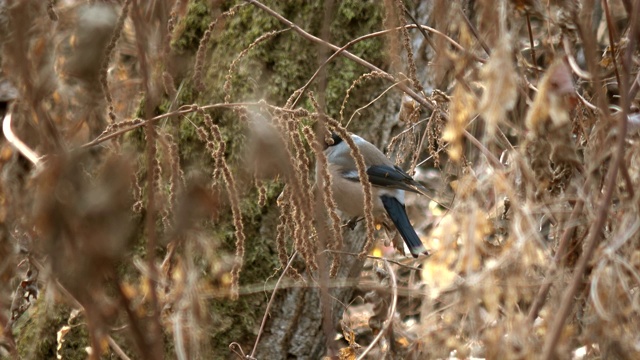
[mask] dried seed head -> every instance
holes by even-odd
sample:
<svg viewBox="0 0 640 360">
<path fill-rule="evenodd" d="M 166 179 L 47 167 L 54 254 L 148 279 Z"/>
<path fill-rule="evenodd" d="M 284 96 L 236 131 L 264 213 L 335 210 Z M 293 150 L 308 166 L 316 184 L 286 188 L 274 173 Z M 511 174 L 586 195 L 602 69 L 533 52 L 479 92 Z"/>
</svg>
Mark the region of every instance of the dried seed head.
<svg viewBox="0 0 640 360">
<path fill-rule="evenodd" d="M 539 135 L 543 134 L 549 121 L 555 126 L 560 126 L 569 122 L 569 112 L 571 104 L 567 101 L 567 97 L 575 93 L 575 90 L 570 70 L 562 59 L 554 62 L 547 71 L 544 77 L 541 79 L 537 94 L 533 104 L 527 115 L 525 123 L 528 130 Z"/>
</svg>

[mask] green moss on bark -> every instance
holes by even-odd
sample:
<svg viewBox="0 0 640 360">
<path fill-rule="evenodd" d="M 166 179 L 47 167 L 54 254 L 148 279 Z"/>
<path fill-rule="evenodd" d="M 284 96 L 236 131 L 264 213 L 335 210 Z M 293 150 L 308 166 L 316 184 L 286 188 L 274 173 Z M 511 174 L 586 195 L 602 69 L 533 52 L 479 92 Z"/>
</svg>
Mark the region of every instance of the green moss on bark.
<svg viewBox="0 0 640 360">
<path fill-rule="evenodd" d="M 41 296 L 30 310 L 22 316 L 14 329 L 19 354 L 21 359 L 55 359 L 57 348 L 57 334 L 63 326 L 68 324 L 71 309 L 67 306 L 62 304 L 50 304 L 45 300 L 45 296 Z M 64 359 L 86 359 L 87 355 L 85 348 L 90 345 L 85 325 L 72 326 L 65 336 L 58 354 Z"/>
<path fill-rule="evenodd" d="M 289 96 L 308 81 L 318 67 L 318 45 L 310 42 L 291 30 L 279 34 L 255 46 L 237 64 L 236 71 L 229 75 L 229 67 L 233 60 L 254 41 L 265 33 L 286 28 L 283 24 L 256 7 L 248 5 L 241 8 L 236 15 L 227 19 L 224 29 L 218 28 L 209 46 L 203 81 L 206 91 L 198 93 L 193 100 L 202 105 L 224 102 L 225 96 L 224 86 L 227 76 L 231 76 L 230 102 L 243 102 L 264 99 L 272 104 L 283 105 Z M 279 187 L 271 186 L 268 195 L 270 204 L 265 210 L 257 206 L 258 195 L 254 189 L 244 193 L 242 207 L 246 238 L 244 264 L 240 279 L 242 285 L 263 284 L 279 266 L 275 246 L 275 227 L 277 220 L 274 207 Z M 242 295 L 236 302 L 225 299 L 212 301 L 209 310 L 212 318 L 211 343 L 214 358 L 228 358 L 228 346 L 232 341 L 241 344 L 246 352 L 251 349 L 261 321 L 268 297 L 265 293 Z M 381 29 L 382 15 L 381 5 L 373 2 L 337 1 L 331 27 L 331 43 L 342 45 L 357 37 Z M 327 65 L 328 79 L 326 92 L 327 110 L 333 117 L 337 115 L 346 91 L 357 78 L 367 70 L 349 60 L 340 58 Z M 322 2 L 299 1 L 267 1 L 265 4 L 314 35 L 319 35 L 324 11 Z M 227 144 L 227 159 L 235 174 L 238 174 L 239 158 L 244 141 L 243 132 L 245 126 L 232 111 L 211 111 L 212 118 L 220 127 Z M 191 124 L 183 122 L 180 127 L 180 141 L 186 163 L 196 163 L 191 156 L 199 159 L 203 151 Z M 379 38 L 358 43 L 350 51 L 381 67 L 384 63 L 383 40 Z M 228 253 L 233 254 L 235 250 L 234 230 L 230 214 L 212 225 Z M 212 20 L 211 15 L 203 12 L 200 6 L 192 5 L 188 18 L 202 16 L 204 20 L 189 19 L 188 23 L 200 28 Z M 370 100 L 353 94 L 348 109 L 352 111 Z M 265 227 L 273 231 L 269 234 L 260 234 Z M 202 30 L 194 29 L 184 34 L 198 33 Z M 192 85 L 187 83 L 186 88 L 192 89 Z M 196 95 L 190 89 L 187 94 Z M 193 122 L 201 122 L 196 116 Z"/>
</svg>

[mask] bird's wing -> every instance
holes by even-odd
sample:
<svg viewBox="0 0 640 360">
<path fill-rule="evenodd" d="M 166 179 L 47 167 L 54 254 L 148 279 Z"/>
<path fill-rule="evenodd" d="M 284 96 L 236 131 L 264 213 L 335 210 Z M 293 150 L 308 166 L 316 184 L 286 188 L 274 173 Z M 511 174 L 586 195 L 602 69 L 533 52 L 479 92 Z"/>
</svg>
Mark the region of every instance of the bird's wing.
<svg viewBox="0 0 640 360">
<path fill-rule="evenodd" d="M 370 166 L 367 170 L 369 180 L 374 187 L 403 190 L 421 194 L 445 209 L 449 209 L 449 206 L 445 205 L 433 198 L 425 187 L 416 181 L 399 167 L 386 165 L 378 165 L 374 166 Z M 342 171 L 342 177 L 349 181 L 359 182 L 359 178 L 357 170 Z"/>
<path fill-rule="evenodd" d="M 372 185 L 379 187 L 399 189 L 424 194 L 426 195 L 427 189 L 413 179 L 405 172 L 400 168 L 396 166 L 382 165 L 376 165 L 368 167 L 367 172 L 368 178 Z M 359 181 L 359 179 L 357 171 L 352 170 L 342 174 L 347 179 L 353 181 Z"/>
</svg>

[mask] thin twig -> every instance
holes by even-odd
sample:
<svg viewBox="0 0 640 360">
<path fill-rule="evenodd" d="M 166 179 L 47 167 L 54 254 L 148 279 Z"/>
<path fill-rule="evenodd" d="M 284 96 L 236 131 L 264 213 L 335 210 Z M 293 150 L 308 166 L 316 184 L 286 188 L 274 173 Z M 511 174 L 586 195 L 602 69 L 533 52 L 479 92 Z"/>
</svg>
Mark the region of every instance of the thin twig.
<svg viewBox="0 0 640 360">
<path fill-rule="evenodd" d="M 348 127 L 351 122 L 356 114 L 360 114 L 361 111 L 367 108 L 373 104 L 381 98 L 388 92 L 394 88 L 399 83 L 395 83 L 388 87 L 381 93 L 375 98 L 368 103 L 357 109 L 353 112 L 346 125 L 345 124 L 345 128 Z"/>
<path fill-rule="evenodd" d="M 194 104 L 181 106 L 178 110 L 160 115 L 157 116 L 132 125 L 128 127 L 114 132 L 107 135 L 102 135 L 91 141 L 80 146 L 79 149 L 83 149 L 95 146 L 106 141 L 138 128 L 146 125 L 147 123 L 154 122 L 164 119 L 196 112 L 200 109 L 207 110 L 218 108 L 234 109 L 239 107 L 258 106 L 267 106 L 273 108 L 277 107 L 260 102 L 248 102 L 246 103 L 223 103 L 200 106 Z M 285 111 L 284 109 L 277 108 Z"/>
<path fill-rule="evenodd" d="M 531 52 L 530 52 L 532 63 L 533 68 L 537 70 L 536 61 L 535 45 L 534 42 L 532 28 L 531 26 L 530 15 L 528 11 L 526 13 L 526 19 L 529 38 L 530 44 L 530 48 Z"/>
<path fill-rule="evenodd" d="M 115 342 L 111 336 L 107 335 L 108 344 L 119 357 L 123 360 L 130 360 L 130 357 L 127 356 L 119 345 Z"/>
<path fill-rule="evenodd" d="M 266 307 L 264 315 L 261 323 L 260 328 L 255 341 L 250 357 L 253 358 L 254 356 L 266 323 L 269 312 L 275 298 L 276 293 L 279 285 L 282 280 L 287 273 L 288 270 L 297 254 L 297 251 L 294 251 L 289 260 L 286 266 L 283 270 L 275 286 L 268 303 Z"/>
<path fill-rule="evenodd" d="M 491 50 L 487 44 L 481 37 L 480 35 L 464 12 L 461 7 L 458 7 L 459 13 L 474 36 L 477 39 L 481 46 L 487 54 L 487 55 L 491 55 Z"/>
<path fill-rule="evenodd" d="M 551 279 L 556 275 L 558 267 L 564 257 L 570 241 L 573 237 L 577 224 L 578 217 L 582 214 L 582 210 L 584 203 L 583 199 L 579 198 L 567 222 L 567 226 L 564 231 L 560 239 L 559 244 L 552 262 L 547 271 L 544 277 L 545 280 L 539 290 L 532 304 L 527 317 L 529 324 L 533 324 L 546 300 L 549 291 L 552 285 Z M 585 189 L 586 187 L 588 182 L 585 182 Z"/>
<path fill-rule="evenodd" d="M 417 271 L 421 271 L 422 269 L 404 264 L 398 261 L 371 255 L 367 255 L 366 257 L 370 259 L 385 261 L 389 262 L 408 269 Z M 326 249 L 328 250 L 324 250 L 324 252 L 328 252 L 336 254 L 350 255 L 351 256 L 357 257 L 361 254 L 343 251 L 331 250 Z"/>
<path fill-rule="evenodd" d="M 385 322 L 382 328 L 374 339 L 364 351 L 358 356 L 357 360 L 362 360 L 372 350 L 375 345 L 388 330 L 390 326 L 392 326 L 396 308 L 398 296 L 397 281 L 394 273 L 386 259 L 384 259 L 385 266 L 390 275 L 391 281 L 392 290 L 393 294 L 391 306 L 389 310 L 388 318 Z"/>
<path fill-rule="evenodd" d="M 626 190 L 628 193 L 628 198 L 631 199 L 635 198 L 634 184 L 630 176 L 628 168 L 624 166 L 621 166 L 620 171 L 621 169 L 621 174 L 626 184 Z"/>
<path fill-rule="evenodd" d="M 417 27 L 418 29 L 422 34 L 425 39 L 425 40 L 436 54 L 438 52 L 435 45 L 431 39 L 428 36 L 425 30 L 422 26 L 420 26 L 418 22 L 415 18 L 410 12 L 407 8 L 404 8 L 404 12 L 413 22 Z"/>
<path fill-rule="evenodd" d="M 621 81 L 617 63 L 616 58 L 615 35 L 615 30 L 608 3 L 608 0 L 603 0 L 602 2 L 604 9 L 606 18 L 608 34 L 609 39 L 610 55 L 614 69 L 615 76 L 619 87 L 621 85 Z"/>
<path fill-rule="evenodd" d="M 498 168 L 502 168 L 504 167 L 497 157 L 491 153 L 491 151 L 484 146 L 481 142 L 465 129 L 464 132 L 465 137 L 481 151 L 493 165 L 494 167 Z"/>
<path fill-rule="evenodd" d="M 256 359 L 246 355 L 245 355 L 241 345 L 236 342 L 232 342 L 231 344 L 230 342 L 229 348 L 239 359 L 250 360 L 254 360 Z"/>
<path fill-rule="evenodd" d="M 629 92 L 629 98 L 631 99 L 635 99 L 636 94 L 637 96 L 638 91 L 640 88 L 640 71 L 639 71 L 636 76 Z"/>
<path fill-rule="evenodd" d="M 571 51 L 571 45 L 570 40 L 565 36 L 562 41 L 563 47 L 565 51 L 565 55 L 568 61 L 568 63 L 574 74 L 575 74 L 580 78 L 589 81 L 593 81 L 593 76 L 587 71 L 581 69 L 575 57 Z"/>
<path fill-rule="evenodd" d="M 580 93 L 576 91 L 575 94 L 584 106 L 589 109 L 593 111 L 597 111 L 597 106 L 596 106 L 585 99 Z"/>
</svg>

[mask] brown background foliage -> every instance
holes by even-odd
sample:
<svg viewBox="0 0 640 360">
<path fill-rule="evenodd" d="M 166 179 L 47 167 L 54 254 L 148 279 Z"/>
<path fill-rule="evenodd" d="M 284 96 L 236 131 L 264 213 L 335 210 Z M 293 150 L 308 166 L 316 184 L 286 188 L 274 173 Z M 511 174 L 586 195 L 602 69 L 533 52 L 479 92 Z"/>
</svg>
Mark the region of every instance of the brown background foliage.
<svg viewBox="0 0 640 360">
<path fill-rule="evenodd" d="M 639 168 L 640 0 L 568 1 L 297 1 L 131 0 L 61 1 L 0 0 L 0 101 L 4 135 L 0 147 L 0 356 L 11 358 L 202 358 L 311 359 L 540 358 L 639 358 L 640 263 Z M 393 233 L 378 229 L 370 213 L 353 230 L 344 225 L 328 187 L 322 145 L 328 130 L 361 135 L 384 150 L 391 159 L 430 189 L 432 197 L 407 196 L 408 215 L 432 255 L 417 259 L 406 258 Z"/>
</svg>

